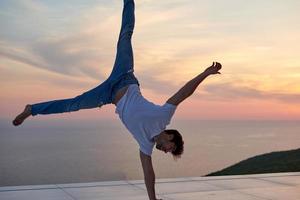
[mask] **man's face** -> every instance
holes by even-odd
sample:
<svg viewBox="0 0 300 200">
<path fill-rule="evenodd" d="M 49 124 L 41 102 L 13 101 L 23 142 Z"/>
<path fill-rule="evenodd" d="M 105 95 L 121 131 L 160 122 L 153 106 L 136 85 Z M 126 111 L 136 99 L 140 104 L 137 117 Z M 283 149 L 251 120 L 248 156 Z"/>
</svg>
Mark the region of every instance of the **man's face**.
<svg viewBox="0 0 300 200">
<path fill-rule="evenodd" d="M 156 147 L 157 149 L 165 152 L 166 153 L 174 151 L 176 147 L 174 143 L 169 141 L 165 141 L 161 142 L 162 143 L 156 145 Z"/>
</svg>

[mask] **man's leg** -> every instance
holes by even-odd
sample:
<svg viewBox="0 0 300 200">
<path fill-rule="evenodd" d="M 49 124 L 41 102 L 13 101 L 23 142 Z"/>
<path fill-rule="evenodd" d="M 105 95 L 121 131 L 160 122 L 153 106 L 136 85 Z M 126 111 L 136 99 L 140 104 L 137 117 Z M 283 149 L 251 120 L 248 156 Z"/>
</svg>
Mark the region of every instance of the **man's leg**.
<svg viewBox="0 0 300 200">
<path fill-rule="evenodd" d="M 111 103 L 109 101 L 110 89 L 110 84 L 106 81 L 98 86 L 84 93 L 73 98 L 57 100 L 49 101 L 26 106 L 23 112 L 21 113 L 14 119 L 13 124 L 17 126 L 21 124 L 25 119 L 31 115 L 34 116 L 38 114 L 44 114 L 42 115 L 59 113 L 72 112 L 77 111 L 81 109 L 89 109 L 93 108 L 100 107 L 105 104 Z"/>
<path fill-rule="evenodd" d="M 108 102 L 105 102 L 107 98 L 101 94 L 105 94 L 109 92 L 109 85 L 107 82 L 103 82 L 102 84 L 86 92 L 73 98 L 58 100 L 51 101 L 35 104 L 32 105 L 32 114 L 33 116 L 39 114 L 49 114 L 60 113 L 77 111 L 81 109 L 89 109 L 93 108 L 100 107 Z"/>
<path fill-rule="evenodd" d="M 133 55 L 133 51 L 131 41 L 135 23 L 135 16 L 134 11 L 135 7 L 134 0 L 123 0 L 124 4 L 122 15 L 122 23 L 118 41 L 117 48 L 117 52 L 115 61 L 113 69 L 109 78 L 109 80 L 116 80 L 122 76 L 123 75 L 129 72 L 133 72 L 134 62 Z"/>
</svg>

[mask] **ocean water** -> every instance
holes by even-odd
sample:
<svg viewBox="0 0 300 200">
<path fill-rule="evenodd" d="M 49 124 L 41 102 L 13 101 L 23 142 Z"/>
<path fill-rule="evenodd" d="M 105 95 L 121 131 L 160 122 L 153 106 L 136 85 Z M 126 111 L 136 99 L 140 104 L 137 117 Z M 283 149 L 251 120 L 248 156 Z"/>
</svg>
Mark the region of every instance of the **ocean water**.
<svg viewBox="0 0 300 200">
<path fill-rule="evenodd" d="M 143 179 L 142 167 L 139 158 L 138 145 L 119 120 L 101 120 L 93 121 L 67 120 L 29 121 L 20 127 L 13 127 L 10 121 L 1 120 L 0 125 L 0 186 L 64 183 L 70 183 L 117 180 Z M 219 170 L 255 155 L 276 151 L 295 149 L 300 147 L 300 121 L 196 121 L 178 120 L 173 122 L 169 128 L 177 128 L 184 136 L 185 148 L 184 153 L 181 159 L 174 161 L 172 155 L 154 149 L 152 159 L 155 171 L 156 178 L 168 178 L 198 176 L 202 176 L 214 171 Z"/>
</svg>

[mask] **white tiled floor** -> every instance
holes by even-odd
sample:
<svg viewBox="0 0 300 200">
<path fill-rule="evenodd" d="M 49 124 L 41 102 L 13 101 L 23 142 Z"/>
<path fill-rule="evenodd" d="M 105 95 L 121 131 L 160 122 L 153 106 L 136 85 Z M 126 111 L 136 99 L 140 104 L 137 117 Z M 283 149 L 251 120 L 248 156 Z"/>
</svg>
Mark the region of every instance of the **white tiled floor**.
<svg viewBox="0 0 300 200">
<path fill-rule="evenodd" d="M 157 196 L 165 200 L 242 200 L 300 200 L 300 173 L 278 173 L 276 174 L 265 174 L 255 175 L 233 176 L 203 177 L 192 177 L 173 179 L 158 179 L 156 182 L 156 188 Z M 122 181 L 102 182 L 47 185 L 26 186 L 4 187 L 0 187 L 0 200 L 31 200 L 35 199 L 48 200 L 133 200 L 147 200 L 148 198 L 145 186 L 143 180 L 138 180 L 134 181 Z"/>
</svg>

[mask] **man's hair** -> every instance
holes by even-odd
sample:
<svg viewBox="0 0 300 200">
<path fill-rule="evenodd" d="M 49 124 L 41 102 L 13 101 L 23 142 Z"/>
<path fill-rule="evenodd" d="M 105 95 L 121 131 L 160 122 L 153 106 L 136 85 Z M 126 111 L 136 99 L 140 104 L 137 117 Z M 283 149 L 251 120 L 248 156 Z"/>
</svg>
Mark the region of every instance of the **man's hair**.
<svg viewBox="0 0 300 200">
<path fill-rule="evenodd" d="M 175 160 L 178 158 L 180 158 L 183 153 L 184 149 L 184 142 L 181 135 L 178 131 L 173 129 L 168 129 L 170 130 L 165 130 L 165 133 L 169 135 L 173 135 L 174 136 L 172 140 L 170 141 L 173 142 L 174 142 L 176 146 L 176 149 L 175 150 L 170 153 L 172 153 Z"/>
</svg>

